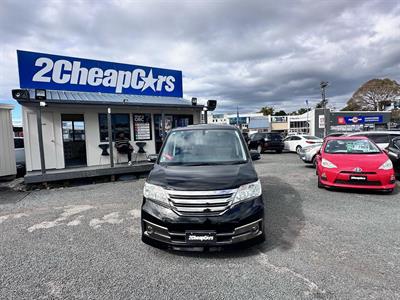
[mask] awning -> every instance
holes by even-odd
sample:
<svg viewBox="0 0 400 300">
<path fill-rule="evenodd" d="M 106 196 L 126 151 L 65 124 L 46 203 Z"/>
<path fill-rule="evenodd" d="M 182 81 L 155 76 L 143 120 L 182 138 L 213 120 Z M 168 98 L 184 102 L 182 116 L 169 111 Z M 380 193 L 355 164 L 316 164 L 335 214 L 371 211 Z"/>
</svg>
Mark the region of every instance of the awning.
<svg viewBox="0 0 400 300">
<path fill-rule="evenodd" d="M 183 98 L 173 97 L 148 96 L 125 94 L 98 93 L 88 92 L 62 91 L 60 90 L 46 90 L 46 103 L 63 104 L 94 105 L 113 105 L 136 106 L 172 107 L 179 107 L 203 109 L 202 105 L 193 106 L 191 101 Z M 20 104 L 24 104 L 36 102 L 35 97 L 35 90 L 31 89 L 29 90 L 30 100 L 20 99 L 16 99 Z"/>
</svg>

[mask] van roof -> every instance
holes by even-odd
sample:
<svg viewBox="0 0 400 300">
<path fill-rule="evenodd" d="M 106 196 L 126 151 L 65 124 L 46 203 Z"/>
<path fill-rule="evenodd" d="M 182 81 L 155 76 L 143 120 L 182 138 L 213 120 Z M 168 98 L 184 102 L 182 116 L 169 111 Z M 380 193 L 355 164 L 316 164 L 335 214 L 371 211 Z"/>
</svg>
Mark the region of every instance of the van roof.
<svg viewBox="0 0 400 300">
<path fill-rule="evenodd" d="M 173 131 L 186 130 L 191 130 L 195 129 L 195 130 L 214 129 L 235 130 L 239 130 L 234 126 L 226 124 L 199 124 L 197 125 L 191 125 L 184 127 L 180 127 L 172 129 Z"/>
</svg>

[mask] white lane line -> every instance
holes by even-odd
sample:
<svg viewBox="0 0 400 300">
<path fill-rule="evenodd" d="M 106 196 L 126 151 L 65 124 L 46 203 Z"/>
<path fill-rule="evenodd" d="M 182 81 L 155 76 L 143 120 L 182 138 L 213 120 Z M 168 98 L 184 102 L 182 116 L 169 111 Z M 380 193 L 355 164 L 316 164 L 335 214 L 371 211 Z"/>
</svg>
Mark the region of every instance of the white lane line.
<svg viewBox="0 0 400 300">
<path fill-rule="evenodd" d="M 89 205 L 68 205 L 70 206 L 65 206 L 60 209 L 64 209 L 64 210 L 60 215 L 59 217 L 54 220 L 50 221 L 45 221 L 34 225 L 28 228 L 29 233 L 39 229 L 46 229 L 65 224 L 64 221 L 65 221 L 70 217 L 88 210 L 93 208 L 93 206 Z M 81 222 L 79 220 L 79 223 L 75 225 L 77 225 Z M 69 225 L 72 226 L 74 225 Z"/>
<path fill-rule="evenodd" d="M 89 226 L 90 226 L 96 229 L 100 227 L 101 227 L 102 224 L 113 224 L 113 225 L 122 223 L 125 220 L 119 218 L 119 212 L 113 212 L 106 215 L 104 215 L 102 219 L 95 218 L 93 219 L 89 222 Z"/>
<path fill-rule="evenodd" d="M 301 274 L 298 273 L 293 270 L 286 267 L 280 267 L 273 264 L 269 262 L 269 259 L 267 255 L 259 250 L 261 261 L 264 265 L 265 265 L 270 269 L 277 273 L 288 273 L 304 282 L 304 283 L 307 287 L 309 291 L 305 292 L 307 295 L 314 294 L 324 294 L 327 292 L 323 289 L 319 288 L 317 284 L 312 281 Z"/>
<path fill-rule="evenodd" d="M 5 221 L 9 219 L 18 219 L 22 217 L 28 216 L 27 214 L 23 213 L 15 213 L 17 214 L 12 214 L 0 216 L 0 224 L 1 224 Z"/>
<path fill-rule="evenodd" d="M 69 226 L 76 226 L 81 224 L 81 219 L 84 217 L 81 215 L 79 216 L 77 216 L 74 220 L 67 223 L 66 225 Z"/>
<path fill-rule="evenodd" d="M 141 217 L 141 213 L 140 210 L 136 209 L 131 209 L 133 210 L 128 211 L 128 215 L 132 216 L 134 218 L 139 218 Z"/>
</svg>

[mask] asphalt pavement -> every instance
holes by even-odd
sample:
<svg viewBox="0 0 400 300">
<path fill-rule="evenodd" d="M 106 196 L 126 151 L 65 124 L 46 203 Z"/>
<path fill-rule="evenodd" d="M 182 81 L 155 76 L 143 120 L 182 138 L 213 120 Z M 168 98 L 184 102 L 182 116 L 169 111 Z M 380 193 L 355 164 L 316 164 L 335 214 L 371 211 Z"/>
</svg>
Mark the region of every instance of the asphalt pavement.
<svg viewBox="0 0 400 300">
<path fill-rule="evenodd" d="M 170 252 L 145 245 L 140 241 L 140 208 L 144 179 L 26 192 L 0 191 L 0 299 L 314 299 L 400 299 L 400 187 L 392 194 L 322 190 L 318 188 L 314 169 L 308 167 L 294 154 L 280 154 L 266 153 L 255 164 L 262 183 L 266 207 L 266 221 L 267 239 L 265 243 L 246 249 L 227 252 L 197 253 Z"/>
</svg>

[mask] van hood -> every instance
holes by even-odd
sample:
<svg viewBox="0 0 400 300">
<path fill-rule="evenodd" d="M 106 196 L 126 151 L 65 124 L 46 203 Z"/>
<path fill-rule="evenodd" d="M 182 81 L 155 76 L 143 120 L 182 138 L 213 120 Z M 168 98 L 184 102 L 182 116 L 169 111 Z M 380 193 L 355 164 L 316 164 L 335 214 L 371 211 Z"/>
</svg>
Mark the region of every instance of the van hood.
<svg viewBox="0 0 400 300">
<path fill-rule="evenodd" d="M 148 183 L 159 185 L 169 189 L 194 191 L 195 190 L 216 190 L 237 188 L 242 185 L 252 182 L 257 181 L 258 177 L 251 161 L 247 163 L 232 165 L 220 165 L 198 166 L 162 166 L 158 164 L 155 164 L 153 169 L 150 173 L 147 180 Z"/>
</svg>

